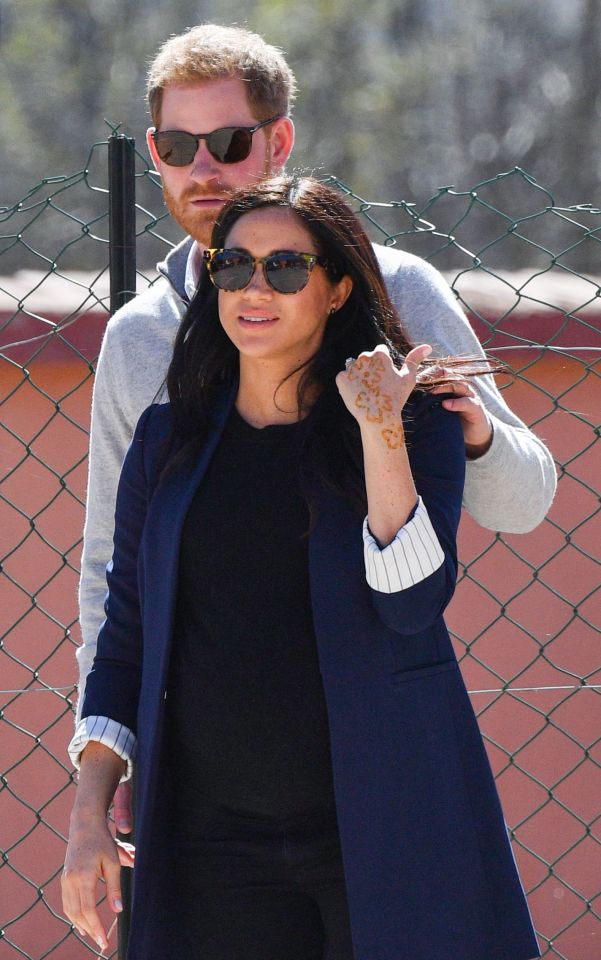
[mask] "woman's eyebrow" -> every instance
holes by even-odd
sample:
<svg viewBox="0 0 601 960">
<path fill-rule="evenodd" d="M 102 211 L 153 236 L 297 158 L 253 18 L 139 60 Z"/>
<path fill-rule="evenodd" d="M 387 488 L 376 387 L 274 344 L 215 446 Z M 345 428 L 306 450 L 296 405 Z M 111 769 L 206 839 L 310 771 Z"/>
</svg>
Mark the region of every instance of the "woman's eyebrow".
<svg viewBox="0 0 601 960">
<path fill-rule="evenodd" d="M 300 251 L 278 247 L 271 251 L 270 253 L 264 254 L 263 258 L 266 257 L 282 254 L 290 254 L 295 255 L 301 252 L 306 252 L 304 251 Z M 227 246 L 222 249 L 226 251 L 245 253 L 252 257 L 256 256 L 249 249 L 238 246 Z M 312 254 L 316 256 L 318 254 Z"/>
</svg>

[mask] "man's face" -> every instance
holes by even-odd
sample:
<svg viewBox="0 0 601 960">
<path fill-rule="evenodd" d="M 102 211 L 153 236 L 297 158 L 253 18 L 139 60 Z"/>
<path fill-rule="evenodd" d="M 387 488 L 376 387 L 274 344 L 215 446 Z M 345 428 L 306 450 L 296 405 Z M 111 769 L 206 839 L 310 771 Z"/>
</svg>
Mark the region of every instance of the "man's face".
<svg viewBox="0 0 601 960">
<path fill-rule="evenodd" d="M 209 152 L 205 141 L 200 141 L 193 163 L 183 167 L 171 166 L 161 161 L 149 135 L 148 144 L 155 165 L 161 176 L 165 201 L 172 216 L 183 229 L 203 246 L 208 246 L 214 222 L 223 204 L 235 189 L 254 183 L 280 171 L 287 159 L 293 144 L 293 128 L 290 120 L 284 118 L 253 133 L 251 153 L 244 161 L 232 164 L 219 163 Z M 167 86 L 163 92 L 160 130 L 178 130 L 196 134 L 207 133 L 226 126 L 253 126 L 258 122 L 247 101 L 244 82 L 237 78 L 224 78 L 187 86 Z"/>
</svg>

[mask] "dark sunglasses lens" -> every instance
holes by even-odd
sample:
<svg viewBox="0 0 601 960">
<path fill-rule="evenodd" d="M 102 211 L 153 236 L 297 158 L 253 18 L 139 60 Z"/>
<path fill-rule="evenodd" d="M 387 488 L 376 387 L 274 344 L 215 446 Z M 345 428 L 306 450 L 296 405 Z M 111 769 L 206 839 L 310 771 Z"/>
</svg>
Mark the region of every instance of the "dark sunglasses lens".
<svg viewBox="0 0 601 960">
<path fill-rule="evenodd" d="M 231 127 L 217 130 L 211 133 L 207 138 L 207 146 L 211 154 L 221 163 L 235 163 L 240 162 L 249 156 L 252 145 L 252 135 L 248 129 Z"/>
<path fill-rule="evenodd" d="M 197 148 L 196 138 L 191 134 L 181 131 L 166 131 L 158 134 L 155 138 L 155 142 L 160 159 L 166 164 L 174 166 L 185 166 L 193 163 Z"/>
<path fill-rule="evenodd" d="M 305 287 L 309 279 L 311 265 L 303 258 L 293 254 L 279 254 L 267 259 L 265 265 L 266 276 L 271 286 L 280 293 L 297 293 Z"/>
<path fill-rule="evenodd" d="M 233 253 L 226 251 L 215 254 L 209 262 L 209 270 L 215 284 L 220 290 L 233 291 L 242 289 L 249 283 L 253 273 L 253 262 L 247 255 L 240 253 Z"/>
</svg>

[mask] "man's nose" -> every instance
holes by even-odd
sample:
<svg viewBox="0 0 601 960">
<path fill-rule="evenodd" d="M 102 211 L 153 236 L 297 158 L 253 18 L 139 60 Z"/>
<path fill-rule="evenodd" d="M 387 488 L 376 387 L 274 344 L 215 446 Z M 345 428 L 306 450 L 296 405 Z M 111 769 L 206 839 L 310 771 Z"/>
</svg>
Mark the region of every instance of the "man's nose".
<svg viewBox="0 0 601 960">
<path fill-rule="evenodd" d="M 200 140 L 192 165 L 190 172 L 190 177 L 198 182 L 204 182 L 220 178 L 220 165 L 216 159 L 211 155 L 204 140 Z"/>
</svg>

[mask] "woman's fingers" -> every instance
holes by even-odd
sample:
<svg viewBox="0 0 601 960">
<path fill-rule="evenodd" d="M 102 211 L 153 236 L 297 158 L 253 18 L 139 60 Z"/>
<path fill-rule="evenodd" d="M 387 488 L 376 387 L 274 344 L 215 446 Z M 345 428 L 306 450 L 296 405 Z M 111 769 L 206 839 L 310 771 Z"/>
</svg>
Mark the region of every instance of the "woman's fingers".
<svg viewBox="0 0 601 960">
<path fill-rule="evenodd" d="M 432 352 L 429 344 L 421 344 L 409 351 L 400 370 L 395 366 L 386 345 L 380 344 L 374 350 L 361 353 L 356 359 L 348 358 L 345 364 L 345 369 L 336 376 L 337 387 L 347 408 L 362 428 L 389 433 L 394 430 L 400 437 L 402 431 L 400 419 L 403 408 L 415 385 L 418 369 L 423 360 Z"/>
<path fill-rule="evenodd" d="M 114 912 L 119 913 L 122 909 L 120 882 L 120 863 L 114 841 L 105 820 L 100 824 L 96 823 L 84 828 L 72 829 L 65 866 L 61 880 L 64 912 L 82 935 L 89 935 L 103 951 L 108 948 L 108 939 L 97 909 L 97 890 L 98 880 L 105 880 L 108 903 Z"/>
<path fill-rule="evenodd" d="M 81 907 L 81 921 L 73 920 L 77 925 L 81 924 L 88 934 L 92 937 L 102 950 L 106 950 L 108 946 L 108 937 L 98 913 L 96 902 L 96 878 L 88 875 L 79 879 L 79 891 Z M 118 858 L 112 858 L 104 857 L 101 863 L 101 878 L 105 880 L 107 899 L 113 911 L 117 913 L 122 911 L 122 907 L 120 883 L 120 866 Z"/>
<path fill-rule="evenodd" d="M 79 891 L 77 887 L 67 880 L 64 874 L 61 878 L 63 905 L 64 913 L 76 928 L 80 936 L 86 936 L 88 931 L 84 930 L 82 926 L 81 906 L 80 901 Z"/>
<path fill-rule="evenodd" d="M 96 908 L 96 877 L 79 877 L 75 875 L 67 876 L 63 875 L 62 885 L 63 895 L 63 908 L 67 917 L 74 925 L 81 936 L 90 935 L 101 949 L 105 949 L 107 942 L 105 932 Z"/>
<path fill-rule="evenodd" d="M 411 349 L 405 357 L 404 365 L 416 372 L 419 366 L 432 352 L 432 347 L 428 344 L 421 344 Z"/>
<path fill-rule="evenodd" d="M 99 947 L 104 950 L 108 946 L 108 942 L 105 930 L 97 910 L 96 901 L 96 882 L 87 878 L 80 883 L 81 911 L 81 920 L 77 926 L 81 925 L 88 935 L 92 937 Z"/>
</svg>

